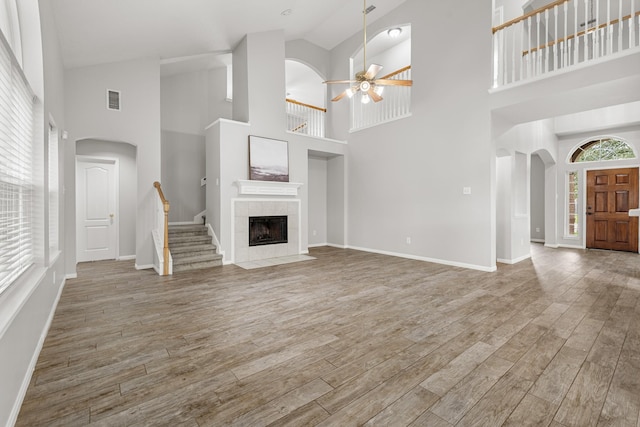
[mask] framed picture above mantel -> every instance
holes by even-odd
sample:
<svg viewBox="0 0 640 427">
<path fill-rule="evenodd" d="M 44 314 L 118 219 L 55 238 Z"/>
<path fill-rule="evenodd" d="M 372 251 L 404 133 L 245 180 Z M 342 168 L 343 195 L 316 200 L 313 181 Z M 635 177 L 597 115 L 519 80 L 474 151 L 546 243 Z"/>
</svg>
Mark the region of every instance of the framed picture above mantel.
<svg viewBox="0 0 640 427">
<path fill-rule="evenodd" d="M 249 137 L 249 180 L 264 181 L 289 182 L 288 143 L 287 141 L 280 140 L 251 135 Z"/>
</svg>

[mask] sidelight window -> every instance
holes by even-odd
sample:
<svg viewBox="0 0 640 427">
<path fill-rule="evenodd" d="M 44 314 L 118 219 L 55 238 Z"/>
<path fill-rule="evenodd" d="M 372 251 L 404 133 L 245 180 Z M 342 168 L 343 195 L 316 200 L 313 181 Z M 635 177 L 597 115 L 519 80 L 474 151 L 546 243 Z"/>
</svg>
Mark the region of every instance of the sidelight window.
<svg viewBox="0 0 640 427">
<path fill-rule="evenodd" d="M 579 202 L 579 183 L 578 172 L 574 171 L 568 174 L 568 195 L 567 216 L 568 223 L 567 235 L 573 237 L 577 237 L 579 233 L 578 200 Z"/>
</svg>

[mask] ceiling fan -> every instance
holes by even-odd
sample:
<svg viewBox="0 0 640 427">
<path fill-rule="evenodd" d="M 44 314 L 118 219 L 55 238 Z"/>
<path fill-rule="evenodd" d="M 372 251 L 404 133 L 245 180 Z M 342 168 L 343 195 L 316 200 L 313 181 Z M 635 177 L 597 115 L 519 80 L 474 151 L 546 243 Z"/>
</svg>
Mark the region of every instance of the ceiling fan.
<svg viewBox="0 0 640 427">
<path fill-rule="evenodd" d="M 412 86 L 412 80 L 378 79 L 374 79 L 383 67 L 377 64 L 372 64 L 367 68 L 367 55 L 366 57 L 367 40 L 366 27 L 367 29 L 366 19 L 367 11 L 366 0 L 363 0 L 364 5 L 363 14 L 363 35 L 364 41 L 363 50 L 363 71 L 356 72 L 354 80 L 335 80 L 325 81 L 326 84 L 350 84 L 351 86 L 331 100 L 334 102 L 338 101 L 347 96 L 350 98 L 357 92 L 361 92 L 363 96 L 361 101 L 366 104 L 371 100 L 377 103 L 383 99 L 380 93 L 383 86 Z"/>
</svg>

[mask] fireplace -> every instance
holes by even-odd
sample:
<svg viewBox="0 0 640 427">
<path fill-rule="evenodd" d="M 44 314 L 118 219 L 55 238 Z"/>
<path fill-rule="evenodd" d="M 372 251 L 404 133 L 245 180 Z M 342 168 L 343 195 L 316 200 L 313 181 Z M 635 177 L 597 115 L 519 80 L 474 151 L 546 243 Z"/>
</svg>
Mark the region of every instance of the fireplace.
<svg viewBox="0 0 640 427">
<path fill-rule="evenodd" d="M 249 218 L 249 246 L 260 246 L 285 243 L 288 243 L 288 229 L 287 216 L 253 216 Z"/>
<path fill-rule="evenodd" d="M 232 213 L 231 230 L 233 263 L 250 262 L 301 254 L 300 238 L 301 226 L 301 204 L 299 199 L 277 199 L 273 198 L 267 199 L 239 199 L 232 201 Z M 286 234 L 285 243 L 275 244 L 259 244 L 255 246 L 249 246 L 251 222 L 248 218 L 263 217 L 278 217 L 286 217 Z M 270 237 L 274 237 L 272 229 Z M 261 241 L 265 241 L 264 237 Z"/>
</svg>

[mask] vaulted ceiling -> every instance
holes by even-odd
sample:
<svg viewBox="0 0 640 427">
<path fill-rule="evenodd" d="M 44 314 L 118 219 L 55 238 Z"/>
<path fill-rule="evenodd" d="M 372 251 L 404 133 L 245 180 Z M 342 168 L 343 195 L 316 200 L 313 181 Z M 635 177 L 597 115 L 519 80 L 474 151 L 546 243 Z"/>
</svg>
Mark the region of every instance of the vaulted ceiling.
<svg viewBox="0 0 640 427">
<path fill-rule="evenodd" d="M 204 58 L 231 51 L 245 34 L 280 29 L 284 30 L 285 40 L 305 39 L 326 49 L 331 49 L 347 38 L 362 30 L 362 0 L 106 0 L 50 0 L 52 5 L 59 34 L 64 64 L 68 68 L 147 57 L 156 57 L 168 61 L 183 58 Z M 367 20 L 370 24 L 406 0 L 369 0 L 367 6 L 375 5 L 376 9 L 368 15 Z"/>
</svg>

